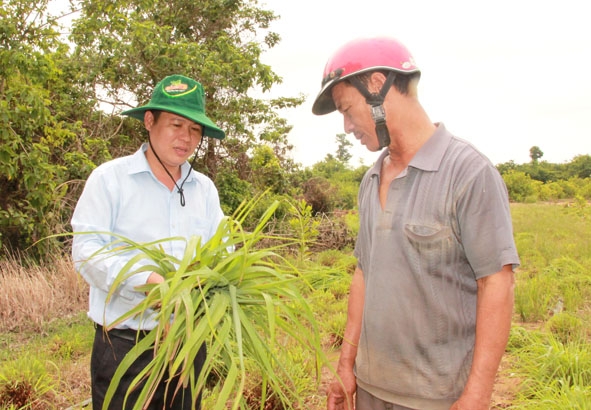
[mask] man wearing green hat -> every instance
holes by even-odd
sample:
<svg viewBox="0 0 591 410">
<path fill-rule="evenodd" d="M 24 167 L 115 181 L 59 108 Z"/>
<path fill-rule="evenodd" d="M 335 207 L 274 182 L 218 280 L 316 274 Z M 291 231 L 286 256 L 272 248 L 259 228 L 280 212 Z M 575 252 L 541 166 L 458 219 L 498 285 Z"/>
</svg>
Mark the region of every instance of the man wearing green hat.
<svg viewBox="0 0 591 410">
<path fill-rule="evenodd" d="M 223 216 L 216 187 L 208 177 L 194 170 L 187 160 L 197 151 L 204 136 L 222 140 L 226 135 L 206 116 L 203 86 L 199 82 L 181 75 L 170 75 L 157 84 L 149 104 L 121 113 L 143 121 L 149 138 L 135 154 L 115 159 L 97 167 L 88 178 L 71 220 L 73 232 L 93 232 L 88 234 L 74 235 L 72 254 L 76 269 L 89 284 L 89 317 L 97 324 L 91 360 L 92 403 L 95 410 L 102 409 L 104 398 L 115 370 L 123 358 L 135 344 L 137 336 L 157 325 L 149 311 L 140 318 L 132 318 L 107 331 L 106 327 L 138 304 L 146 295 L 136 287 L 146 284 L 163 282 L 163 277 L 153 271 L 133 275 L 122 284 L 111 298 L 106 298 L 114 279 L 135 254 L 114 253 L 107 258 L 93 257 L 99 250 L 110 249 L 118 238 L 123 237 L 139 243 L 146 243 L 165 238 L 201 236 L 204 243 L 214 234 Z M 200 409 L 200 397 L 192 397 L 190 387 L 173 395 L 162 387 L 151 400 L 150 409 Z M 130 381 L 151 361 L 151 354 L 146 354 L 138 359 L 129 370 L 129 377 L 124 377 L 115 396 L 108 409 L 122 409 Z M 171 241 L 161 244 L 169 255 L 182 259 L 185 241 Z M 201 370 L 206 355 L 203 346 L 195 362 L 196 373 Z M 134 391 L 129 397 L 125 408 L 132 408 L 139 391 Z M 145 262 L 137 262 L 137 269 Z"/>
</svg>

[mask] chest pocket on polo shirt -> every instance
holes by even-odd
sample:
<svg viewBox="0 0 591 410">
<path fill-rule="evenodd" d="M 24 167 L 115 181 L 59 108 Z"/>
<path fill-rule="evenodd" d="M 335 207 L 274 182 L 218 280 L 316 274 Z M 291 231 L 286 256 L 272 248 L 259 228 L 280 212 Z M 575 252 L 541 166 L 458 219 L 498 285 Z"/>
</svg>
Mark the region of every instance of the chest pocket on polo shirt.
<svg viewBox="0 0 591 410">
<path fill-rule="evenodd" d="M 449 260 L 452 251 L 453 235 L 452 229 L 448 226 L 440 225 L 405 224 L 404 231 L 410 245 L 415 252 L 412 253 L 420 260 L 415 261 L 430 270 L 440 264 Z"/>
</svg>

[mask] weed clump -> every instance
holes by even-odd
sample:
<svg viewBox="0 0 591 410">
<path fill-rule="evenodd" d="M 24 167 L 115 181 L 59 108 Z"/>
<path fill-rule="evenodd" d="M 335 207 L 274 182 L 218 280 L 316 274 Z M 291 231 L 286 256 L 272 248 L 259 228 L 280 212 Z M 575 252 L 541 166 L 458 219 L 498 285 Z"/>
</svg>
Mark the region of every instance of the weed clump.
<svg viewBox="0 0 591 410">
<path fill-rule="evenodd" d="M 10 363 L 5 363 L 0 371 L 0 408 L 5 409 L 20 409 L 24 408 L 39 409 L 47 408 L 46 400 L 54 390 L 54 384 L 45 367 L 39 360 L 27 357 L 25 357 L 17 361 Z"/>
</svg>

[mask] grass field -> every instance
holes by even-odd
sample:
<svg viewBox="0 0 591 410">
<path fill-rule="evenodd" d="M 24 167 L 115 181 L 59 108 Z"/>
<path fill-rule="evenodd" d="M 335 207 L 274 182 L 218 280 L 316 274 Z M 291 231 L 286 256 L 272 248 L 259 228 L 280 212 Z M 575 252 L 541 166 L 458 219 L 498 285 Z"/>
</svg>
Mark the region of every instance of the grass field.
<svg viewBox="0 0 591 410">
<path fill-rule="evenodd" d="M 513 204 L 512 209 L 516 241 L 522 264 L 516 275 L 515 317 L 506 357 L 510 365 L 506 374 L 513 378 L 517 388 L 509 409 L 591 409 L 591 208 L 587 205 L 563 203 L 559 204 Z"/>
<path fill-rule="evenodd" d="M 516 274 L 516 299 L 513 325 L 510 339 L 495 388 L 493 409 L 591 409 L 591 207 L 578 203 L 536 204 L 512 204 L 515 237 L 522 263 Z M 0 271 L 4 291 L 0 297 L 0 409 L 67 409 L 90 398 L 88 366 L 94 326 L 85 318 L 87 286 L 73 271 L 68 258 L 56 258 L 43 267 L 27 268 L 27 261 L 11 260 L 0 262 Z M 316 314 L 327 355 L 334 359 L 337 355 L 346 318 L 346 299 L 350 276 L 355 264 L 350 251 L 344 252 L 330 250 L 311 254 L 305 262 L 306 268 L 324 272 L 330 286 L 318 285 L 319 290 L 306 294 Z M 312 361 L 307 352 L 287 344 L 284 352 L 300 384 L 297 388 L 309 409 L 324 408 L 324 386 L 330 375 L 325 369 L 322 380 L 315 380 Z M 250 394 L 255 394 L 258 377 L 253 376 Z M 205 409 L 211 394 L 206 394 L 204 401 Z"/>
</svg>

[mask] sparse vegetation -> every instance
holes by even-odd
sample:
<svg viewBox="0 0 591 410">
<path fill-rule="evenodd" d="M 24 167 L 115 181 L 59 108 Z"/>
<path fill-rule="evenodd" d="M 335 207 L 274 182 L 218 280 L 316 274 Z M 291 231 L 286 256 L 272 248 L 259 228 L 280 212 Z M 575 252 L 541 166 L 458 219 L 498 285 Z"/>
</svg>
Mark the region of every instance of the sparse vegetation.
<svg viewBox="0 0 591 410">
<path fill-rule="evenodd" d="M 516 275 L 516 304 L 514 324 L 494 396 L 496 409 L 588 409 L 591 402 L 591 285 L 591 219 L 586 212 L 573 211 L 573 205 L 529 204 L 512 204 L 516 238 L 522 261 Z M 88 365 L 93 329 L 86 317 L 86 288 L 76 277 L 67 258 L 47 263 L 45 268 L 29 266 L 16 258 L 1 264 L 4 288 L 11 289 L 3 295 L 0 307 L 3 312 L 14 312 L 2 319 L 0 362 L 0 409 L 20 408 L 13 404 L 27 395 L 30 408 L 63 409 L 81 402 L 90 397 Z M 342 341 L 349 281 L 355 265 L 351 247 L 335 250 L 315 250 L 312 246 L 307 258 L 301 259 L 290 250 L 289 256 L 299 269 L 316 272 L 311 290 L 303 291 L 318 324 L 323 348 L 329 357 L 334 358 Z M 285 337 L 278 353 L 294 383 L 291 388 L 302 398 L 302 409 L 322 409 L 325 403 L 324 384 L 331 374 L 325 367 L 320 387 L 316 384 L 314 367 L 310 358 L 310 352 Z M 247 361 L 246 366 L 249 375 L 244 395 L 251 408 L 260 408 L 261 376 Z M 268 391 L 264 409 L 275 410 L 287 408 Z M 214 403 L 219 391 L 210 387 L 204 398 L 204 404 Z M 31 305 L 38 303 L 36 297 L 43 308 L 15 309 L 27 301 Z M 27 281 L 21 278 L 27 272 Z"/>
<path fill-rule="evenodd" d="M 551 205 L 542 203 L 512 205 L 516 239 L 523 266 L 517 271 L 516 302 L 515 306 L 516 322 L 512 330 L 508 348 L 508 361 L 512 364 L 510 374 L 518 387 L 511 402 L 511 409 L 535 409 L 554 410 L 591 408 L 591 324 L 591 216 L 588 205 L 577 200 L 573 202 Z"/>
</svg>

